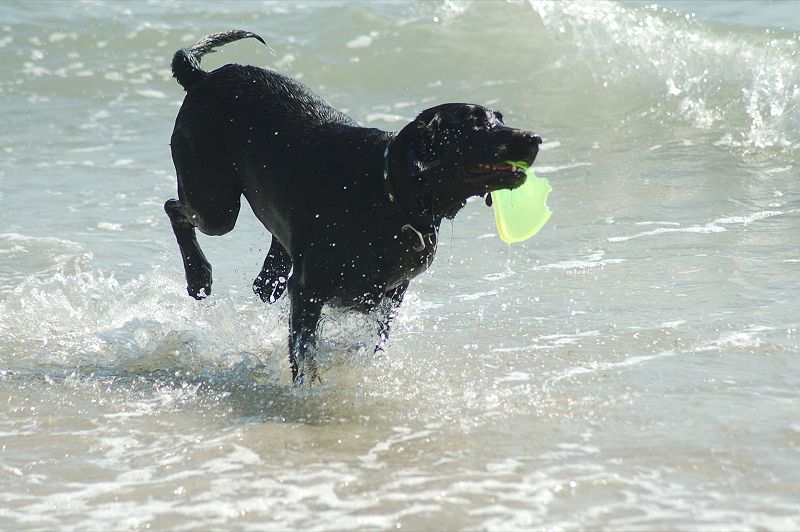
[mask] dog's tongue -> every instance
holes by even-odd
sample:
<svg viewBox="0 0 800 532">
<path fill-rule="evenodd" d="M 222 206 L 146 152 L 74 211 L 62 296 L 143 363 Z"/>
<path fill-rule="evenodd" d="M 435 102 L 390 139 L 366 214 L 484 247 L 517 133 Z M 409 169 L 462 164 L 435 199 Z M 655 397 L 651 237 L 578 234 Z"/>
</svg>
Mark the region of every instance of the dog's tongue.
<svg viewBox="0 0 800 532">
<path fill-rule="evenodd" d="M 527 177 L 523 185 L 513 190 L 500 190 L 492 192 L 486 199 L 487 205 L 493 205 L 498 233 L 503 241 L 510 243 L 523 241 L 535 235 L 548 221 L 552 213 L 546 204 L 548 194 L 552 190 L 547 180 L 536 176 L 525 162 L 509 162 L 507 164 L 526 168 Z"/>
</svg>

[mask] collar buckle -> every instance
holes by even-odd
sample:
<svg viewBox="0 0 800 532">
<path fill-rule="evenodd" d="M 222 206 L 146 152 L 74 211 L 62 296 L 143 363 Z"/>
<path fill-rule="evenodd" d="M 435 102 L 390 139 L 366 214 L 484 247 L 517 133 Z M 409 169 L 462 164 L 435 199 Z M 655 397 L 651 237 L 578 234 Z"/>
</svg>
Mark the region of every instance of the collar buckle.
<svg viewBox="0 0 800 532">
<path fill-rule="evenodd" d="M 423 251 L 426 247 L 426 243 L 423 235 L 418 231 L 410 224 L 406 224 L 401 227 L 401 231 L 411 231 L 414 235 L 418 239 L 419 243 L 413 246 L 414 251 L 419 252 Z"/>
</svg>

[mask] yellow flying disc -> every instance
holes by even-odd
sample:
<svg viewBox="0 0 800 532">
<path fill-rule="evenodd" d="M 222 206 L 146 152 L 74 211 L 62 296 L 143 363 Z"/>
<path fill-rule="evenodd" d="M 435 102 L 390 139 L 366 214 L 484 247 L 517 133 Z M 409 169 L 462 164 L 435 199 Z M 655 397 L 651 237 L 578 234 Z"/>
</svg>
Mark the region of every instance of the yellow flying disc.
<svg viewBox="0 0 800 532">
<path fill-rule="evenodd" d="M 497 229 L 502 240 L 509 244 L 526 240 L 536 234 L 547 222 L 550 218 L 552 213 L 546 204 L 547 196 L 552 189 L 547 179 L 537 177 L 529 167 L 523 162 L 516 162 L 508 161 L 509 164 L 525 168 L 527 177 L 523 185 L 513 190 L 506 189 L 495 191 L 491 193 Z"/>
</svg>

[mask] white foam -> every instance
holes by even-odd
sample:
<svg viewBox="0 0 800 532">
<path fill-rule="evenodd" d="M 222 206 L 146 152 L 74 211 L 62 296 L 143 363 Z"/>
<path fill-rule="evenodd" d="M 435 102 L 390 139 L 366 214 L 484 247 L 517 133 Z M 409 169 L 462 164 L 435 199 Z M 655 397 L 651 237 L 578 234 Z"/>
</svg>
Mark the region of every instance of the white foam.
<svg viewBox="0 0 800 532">
<path fill-rule="evenodd" d="M 162 91 L 157 90 L 153 89 L 142 89 L 135 92 L 143 97 L 161 99 L 166 98 L 166 94 Z"/>
<path fill-rule="evenodd" d="M 561 165 L 535 165 L 534 170 L 542 174 L 551 174 L 556 173 L 560 171 L 581 167 L 592 166 L 592 163 L 586 162 L 577 162 Z"/>
<path fill-rule="evenodd" d="M 111 231 L 122 231 L 122 224 L 116 223 L 102 222 L 97 223 L 97 228 L 104 230 Z"/>
<path fill-rule="evenodd" d="M 379 36 L 379 32 L 373 31 L 368 34 L 358 36 L 351 40 L 346 43 L 347 48 L 356 49 L 369 47 L 372 43 L 375 37 Z"/>
<path fill-rule="evenodd" d="M 541 265 L 537 265 L 532 268 L 535 270 L 554 270 L 577 271 L 601 268 L 610 265 L 624 263 L 627 259 L 616 258 L 605 259 L 606 250 L 601 249 L 592 251 L 592 252 L 581 260 L 567 260 Z"/>
<path fill-rule="evenodd" d="M 695 225 L 687 227 L 659 227 L 655 229 L 627 236 L 609 237 L 606 241 L 613 242 L 623 242 L 635 239 L 663 234 L 680 233 L 707 234 L 724 232 L 727 230 L 723 225 L 747 225 L 765 219 L 784 214 L 783 211 L 769 210 L 767 211 L 760 211 L 742 216 L 733 216 L 717 218 L 711 222 L 701 225 Z M 680 225 L 672 222 L 640 222 L 636 225 L 648 225 L 655 224 L 664 225 L 671 224 Z"/>
<path fill-rule="evenodd" d="M 406 118 L 402 115 L 390 113 L 368 113 L 365 119 L 367 123 L 380 122 L 392 123 L 403 122 L 407 122 Z"/>
<path fill-rule="evenodd" d="M 688 227 L 661 227 L 632 235 L 606 238 L 610 242 L 623 242 L 635 239 L 663 234 L 677 233 L 706 234 L 724 232 L 726 229 L 713 223 L 709 223 L 704 225 L 696 225 Z"/>
<path fill-rule="evenodd" d="M 489 296 L 493 296 L 499 294 L 498 290 L 487 290 L 489 291 L 484 291 L 467 294 L 461 295 L 457 297 L 463 301 L 470 301 L 482 299 Z"/>
<path fill-rule="evenodd" d="M 581 365 L 560 370 L 557 374 L 547 380 L 549 385 L 565 379 L 569 379 L 581 375 L 592 374 L 614 370 L 638 366 L 647 362 L 668 357 L 673 357 L 678 354 L 670 350 L 650 355 L 638 355 L 626 357 L 622 360 L 614 362 L 600 361 L 587 363 Z"/>
<path fill-rule="evenodd" d="M 661 98 L 665 104 L 653 109 L 663 120 L 688 122 L 695 128 L 709 130 L 720 128 L 727 131 L 722 141 L 725 145 L 748 149 L 795 148 L 800 142 L 796 125 L 800 119 L 800 108 L 797 103 L 800 69 L 795 55 L 796 41 L 767 33 L 742 35 L 720 32 L 690 17 L 661 8 L 656 4 L 641 6 L 598 0 L 590 2 L 559 2 L 548 0 L 528 0 L 548 30 L 600 66 L 595 72 L 604 86 L 632 81 L 641 84 L 647 90 L 660 86 Z"/>
<path fill-rule="evenodd" d="M 737 224 L 746 225 L 761 220 L 783 214 L 783 211 L 760 211 L 743 216 L 737 216 L 725 217 L 716 219 L 713 223 L 722 224 Z"/>
</svg>

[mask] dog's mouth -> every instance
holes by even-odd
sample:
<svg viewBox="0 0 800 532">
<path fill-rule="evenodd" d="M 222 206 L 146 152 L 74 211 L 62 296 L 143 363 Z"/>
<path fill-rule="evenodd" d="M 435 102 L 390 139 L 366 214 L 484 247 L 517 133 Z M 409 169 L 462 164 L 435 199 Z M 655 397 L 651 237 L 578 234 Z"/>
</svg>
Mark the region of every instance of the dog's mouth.
<svg viewBox="0 0 800 532">
<path fill-rule="evenodd" d="M 516 166 L 508 163 L 490 164 L 473 163 L 465 165 L 464 168 L 467 173 L 472 176 L 482 176 L 515 171 Z"/>
<path fill-rule="evenodd" d="M 502 188 L 515 188 L 519 186 L 524 182 L 526 177 L 525 168 L 508 162 L 500 163 L 470 163 L 463 166 L 463 170 L 466 177 L 469 181 L 486 186 L 490 190 Z"/>
</svg>

